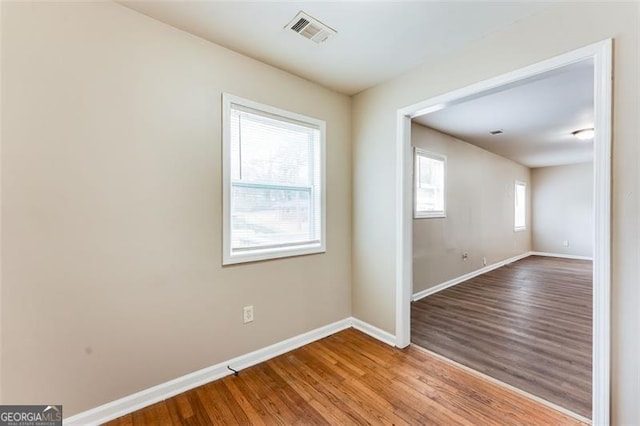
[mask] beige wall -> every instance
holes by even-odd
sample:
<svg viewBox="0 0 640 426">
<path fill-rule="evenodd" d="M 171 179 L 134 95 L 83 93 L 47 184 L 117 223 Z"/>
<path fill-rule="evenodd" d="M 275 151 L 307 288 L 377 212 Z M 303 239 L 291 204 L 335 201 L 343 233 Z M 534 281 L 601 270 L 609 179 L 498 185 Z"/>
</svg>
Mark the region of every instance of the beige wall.
<svg viewBox="0 0 640 426">
<path fill-rule="evenodd" d="M 488 265 L 531 251 L 531 232 L 530 209 L 527 213 L 527 231 L 514 232 L 514 185 L 516 180 L 527 183 L 527 200 L 530 201 L 530 169 L 517 163 L 468 143 L 437 131 L 414 123 L 412 127 L 412 145 L 447 156 L 446 218 L 425 218 L 413 220 L 413 294 L 484 267 L 483 256 Z M 469 255 L 467 260 L 463 260 L 462 255 L 465 251 Z"/>
<path fill-rule="evenodd" d="M 212 44 L 110 2 L 28 3 L 2 3 L 2 10 L 2 290 L 2 387 L 4 403 L 62 403 L 67 416 L 350 316 L 351 210 L 350 98 Z M 221 95 L 224 91 L 327 121 L 327 253 L 221 268 Z M 256 322 L 242 325 L 242 306 L 254 304 Z"/>
<path fill-rule="evenodd" d="M 532 169 L 532 237 L 533 251 L 592 257 L 593 251 L 594 226 L 593 221 L 593 163 L 588 163 L 539 168 Z M 563 245 L 563 241 L 568 241 L 568 248 Z"/>
<path fill-rule="evenodd" d="M 550 57 L 608 37 L 615 37 L 613 193 L 613 355 L 613 417 L 615 424 L 635 424 L 640 415 L 636 400 L 640 390 L 639 343 L 636 334 L 640 301 L 638 281 L 640 214 L 638 163 L 638 4 L 565 2 L 521 20 L 450 55 L 356 96 L 350 116 L 350 99 L 154 21 L 112 3 L 2 3 L 1 260 L 2 402 L 64 402 L 66 416 L 353 314 L 388 331 L 395 332 L 395 121 L 398 108 Z M 221 269 L 220 94 L 224 91 L 324 119 L 328 126 L 328 253 Z M 256 306 L 256 323 L 241 325 L 241 307 L 250 302 Z M 353 160 L 349 145 L 351 117 L 353 126 Z"/>
<path fill-rule="evenodd" d="M 636 424 L 640 418 L 640 406 L 636 403 L 640 391 L 640 341 L 637 337 L 640 300 L 639 272 L 640 248 L 638 236 L 640 225 L 638 115 L 638 49 L 638 3 L 562 2 L 517 22 L 433 63 L 426 64 L 404 75 L 359 94 L 354 98 L 353 121 L 353 280 L 352 299 L 354 316 L 391 332 L 395 332 L 395 267 L 396 220 L 395 166 L 396 116 L 398 108 L 520 68 L 610 37 L 615 38 L 614 69 L 613 172 L 612 287 L 612 415 L 615 424 Z"/>
</svg>

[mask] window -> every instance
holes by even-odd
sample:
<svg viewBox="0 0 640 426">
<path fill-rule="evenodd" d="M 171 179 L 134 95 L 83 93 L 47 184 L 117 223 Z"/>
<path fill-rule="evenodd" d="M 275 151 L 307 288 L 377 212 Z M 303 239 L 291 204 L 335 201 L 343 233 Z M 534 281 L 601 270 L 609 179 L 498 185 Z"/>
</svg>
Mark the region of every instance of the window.
<svg viewBox="0 0 640 426">
<path fill-rule="evenodd" d="M 415 148 L 415 167 L 414 174 L 415 178 L 414 189 L 414 218 L 424 218 L 445 217 L 445 194 L 446 172 L 446 156 L 430 153 L 419 148 Z"/>
<path fill-rule="evenodd" d="M 324 140 L 325 136 L 325 122 L 225 94 L 223 100 L 223 263 L 228 264 L 323 252 L 325 248 Z"/>
<path fill-rule="evenodd" d="M 517 181 L 515 183 L 514 206 L 515 213 L 514 214 L 514 230 L 519 231 L 526 230 L 526 183 Z"/>
</svg>

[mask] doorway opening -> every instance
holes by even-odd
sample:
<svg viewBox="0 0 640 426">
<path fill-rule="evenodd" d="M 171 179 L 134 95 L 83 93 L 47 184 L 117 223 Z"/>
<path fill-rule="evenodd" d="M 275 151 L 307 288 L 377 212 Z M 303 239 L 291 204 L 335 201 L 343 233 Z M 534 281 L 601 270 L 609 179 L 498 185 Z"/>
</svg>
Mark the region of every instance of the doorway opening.
<svg viewBox="0 0 640 426">
<path fill-rule="evenodd" d="M 592 304 L 593 308 L 592 347 L 592 409 L 591 418 L 594 424 L 607 424 L 609 419 L 610 297 L 610 202 L 611 166 L 610 162 L 611 142 L 611 64 L 612 40 L 606 40 L 495 78 L 409 106 L 398 111 L 397 168 L 397 192 L 398 196 L 397 231 L 398 237 L 396 255 L 397 268 L 396 287 L 396 332 L 397 346 L 404 347 L 411 343 L 411 310 L 410 305 L 413 294 L 413 239 L 412 226 L 414 214 L 414 153 L 411 147 L 412 133 L 412 120 L 520 86 L 560 74 L 567 69 L 589 63 L 593 72 L 593 126 L 595 130 L 593 141 L 593 283 Z M 517 198 L 517 190 L 512 197 Z M 512 190 L 517 187 L 515 181 Z"/>
</svg>

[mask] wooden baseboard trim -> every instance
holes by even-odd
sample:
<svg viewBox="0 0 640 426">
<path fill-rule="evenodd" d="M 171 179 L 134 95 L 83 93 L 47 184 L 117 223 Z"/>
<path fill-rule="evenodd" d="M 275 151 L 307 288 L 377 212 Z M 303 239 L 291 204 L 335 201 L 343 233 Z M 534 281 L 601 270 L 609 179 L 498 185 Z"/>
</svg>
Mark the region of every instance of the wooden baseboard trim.
<svg viewBox="0 0 640 426">
<path fill-rule="evenodd" d="M 586 256 L 582 256 L 566 254 L 557 253 L 541 252 L 531 252 L 530 255 L 561 258 L 579 260 L 593 260 L 593 257 Z"/>
<path fill-rule="evenodd" d="M 473 369 L 432 351 L 412 343 L 411 346 L 416 349 L 441 360 L 455 367 L 495 384 L 505 388 L 512 392 L 516 393 L 532 400 L 540 404 L 573 418 L 586 424 L 592 424 L 591 418 L 589 419 L 551 402 L 518 388 Z"/>
<path fill-rule="evenodd" d="M 525 253 L 506 259 L 484 267 L 461 276 L 439 284 L 435 286 L 413 294 L 412 299 L 414 302 L 448 288 L 468 280 L 475 277 L 486 273 L 504 266 L 508 264 L 530 256 L 533 252 L 525 252 Z"/>
</svg>

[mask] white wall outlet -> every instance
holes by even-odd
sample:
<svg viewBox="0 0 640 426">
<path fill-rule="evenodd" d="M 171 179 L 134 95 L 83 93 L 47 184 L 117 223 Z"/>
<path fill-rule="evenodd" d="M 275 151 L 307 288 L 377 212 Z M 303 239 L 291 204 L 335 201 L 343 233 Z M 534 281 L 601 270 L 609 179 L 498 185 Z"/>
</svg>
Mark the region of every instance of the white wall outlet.
<svg viewBox="0 0 640 426">
<path fill-rule="evenodd" d="M 251 306 L 245 306 L 243 309 L 243 323 L 249 323 L 254 321 L 254 309 L 253 305 L 249 305 Z"/>
<path fill-rule="evenodd" d="M 486 266 L 487 265 L 487 261 L 486 257 L 483 257 L 483 266 Z"/>
<path fill-rule="evenodd" d="M 564 240 L 563 243 L 563 247 L 569 247 L 569 242 L 568 240 Z"/>
<path fill-rule="evenodd" d="M 468 256 L 469 256 L 467 252 L 465 252 L 462 254 L 462 258 L 464 262 L 465 261 L 468 260 Z"/>
</svg>

